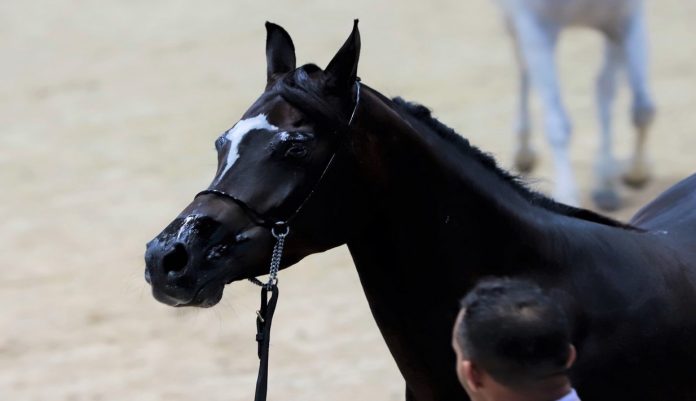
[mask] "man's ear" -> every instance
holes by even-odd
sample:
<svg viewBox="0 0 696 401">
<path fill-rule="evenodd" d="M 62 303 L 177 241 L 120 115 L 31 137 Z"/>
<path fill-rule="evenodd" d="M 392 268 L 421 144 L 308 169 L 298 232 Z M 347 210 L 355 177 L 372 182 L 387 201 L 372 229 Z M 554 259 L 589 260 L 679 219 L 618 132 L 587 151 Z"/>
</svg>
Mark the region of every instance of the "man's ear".
<svg viewBox="0 0 696 401">
<path fill-rule="evenodd" d="M 569 354 L 568 359 L 565 366 L 566 369 L 570 369 L 574 363 L 576 359 L 576 355 L 577 356 L 575 347 L 571 344 L 570 346 L 569 344 Z"/>
<path fill-rule="evenodd" d="M 267 37 L 266 44 L 267 74 L 267 83 L 273 82 L 275 76 L 295 70 L 296 64 L 295 48 L 290 35 L 280 26 L 270 22 L 266 22 Z"/>
<path fill-rule="evenodd" d="M 329 85 L 336 89 L 342 90 L 351 88 L 357 77 L 357 71 L 360 53 L 360 49 L 361 45 L 357 19 L 355 19 L 352 31 L 349 37 L 327 66 L 325 72 L 329 78 Z"/>
<path fill-rule="evenodd" d="M 482 386 L 482 376 L 481 372 L 478 367 L 469 360 L 463 360 L 460 367 L 462 370 L 463 376 L 466 381 L 466 384 L 470 392 L 478 392 Z"/>
</svg>

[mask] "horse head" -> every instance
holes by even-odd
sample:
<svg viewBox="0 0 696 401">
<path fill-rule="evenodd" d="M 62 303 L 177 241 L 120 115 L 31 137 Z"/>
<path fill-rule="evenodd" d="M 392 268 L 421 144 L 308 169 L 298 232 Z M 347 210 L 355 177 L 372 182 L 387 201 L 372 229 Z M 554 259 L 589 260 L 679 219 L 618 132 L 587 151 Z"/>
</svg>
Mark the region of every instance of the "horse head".
<svg viewBox="0 0 696 401">
<path fill-rule="evenodd" d="M 352 170 L 345 154 L 346 134 L 358 105 L 360 87 L 357 79 L 360 39 L 356 20 L 351 35 L 324 70 L 312 64 L 296 68 L 294 45 L 288 33 L 278 25 L 266 23 L 267 82 L 265 90 L 234 126 L 214 141 L 217 152 L 217 171 L 209 187 L 203 191 L 158 235 L 147 244 L 145 278 L 151 284 L 154 297 L 163 303 L 174 306 L 212 306 L 219 302 L 226 284 L 268 273 L 268 266 L 274 243 L 273 230 L 290 230 L 281 269 L 291 265 L 310 254 L 323 251 L 345 243 L 355 221 L 351 205 L 360 194 L 351 179 Z"/>
</svg>

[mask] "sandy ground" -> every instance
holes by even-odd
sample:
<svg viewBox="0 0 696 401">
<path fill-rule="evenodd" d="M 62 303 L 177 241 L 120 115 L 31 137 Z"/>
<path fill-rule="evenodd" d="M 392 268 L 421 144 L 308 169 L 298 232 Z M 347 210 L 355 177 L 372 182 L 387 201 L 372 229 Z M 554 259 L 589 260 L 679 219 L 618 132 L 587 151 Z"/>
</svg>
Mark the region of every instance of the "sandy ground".
<svg viewBox="0 0 696 401">
<path fill-rule="evenodd" d="M 516 86 L 512 52 L 491 0 L 447 1 L 300 1 L 286 2 L 150 0 L 146 1 L 7 1 L 0 2 L 0 277 L 0 400 L 251 400 L 257 365 L 252 331 L 258 291 L 245 282 L 229 285 L 222 303 L 211 310 L 175 310 L 154 302 L 142 278 L 144 245 L 212 178 L 215 161 L 212 143 L 217 134 L 232 125 L 261 91 L 265 81 L 264 20 L 281 22 L 294 36 L 300 62 L 315 61 L 325 66 L 349 32 L 352 18 L 360 16 L 363 41 L 360 74 L 365 82 L 389 95 L 401 95 L 433 107 L 438 117 L 509 166 L 512 147 L 511 130 Z M 281 274 L 283 295 L 274 325 L 270 400 L 400 400 L 403 382 L 373 322 L 346 249 L 342 248 L 309 258 Z M 624 219 L 659 192 L 696 170 L 696 39 L 696 1 L 662 0 L 648 4 L 653 54 L 653 84 L 661 112 L 650 142 L 657 177 L 644 192 L 625 191 L 628 207 L 617 215 Z M 579 31 L 566 34 L 561 47 L 561 66 L 567 102 L 575 124 L 573 158 L 584 193 L 590 188 L 592 155 L 598 141 L 593 104 L 594 75 L 599 63 L 601 41 L 595 33 Z M 624 88 L 617 106 L 617 146 L 620 157 L 627 157 L 632 137 L 626 112 L 630 101 Z M 540 134 L 535 139 L 545 158 L 536 176 L 541 190 L 550 189 L 548 151 Z"/>
</svg>

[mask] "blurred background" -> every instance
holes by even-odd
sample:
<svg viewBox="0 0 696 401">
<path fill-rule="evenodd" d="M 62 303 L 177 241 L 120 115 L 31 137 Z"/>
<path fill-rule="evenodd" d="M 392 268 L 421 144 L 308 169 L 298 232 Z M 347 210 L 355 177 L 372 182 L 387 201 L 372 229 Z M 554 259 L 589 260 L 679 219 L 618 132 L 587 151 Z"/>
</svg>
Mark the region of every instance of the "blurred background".
<svg viewBox="0 0 696 401">
<path fill-rule="evenodd" d="M 247 283 L 229 284 L 221 304 L 210 310 L 169 308 L 154 301 L 142 277 L 144 244 L 156 234 L 212 179 L 215 167 L 214 138 L 231 126 L 262 91 L 265 83 L 265 20 L 283 25 L 293 35 L 299 63 L 312 62 L 325 66 L 350 32 L 352 18 L 359 18 L 363 44 L 359 73 L 363 81 L 388 96 L 399 95 L 431 107 L 438 118 L 510 167 L 514 142 L 512 133 L 517 74 L 511 44 L 493 0 L 445 1 L 285 1 L 83 0 L 27 1 L 0 1 L 0 274 L 0 400 L 252 400 L 257 367 L 254 320 L 259 290 Z M 281 274 L 282 299 L 277 310 L 272 343 L 269 400 L 402 400 L 403 382 L 374 324 L 346 248 L 310 257 Z M 648 1 L 653 87 L 659 111 L 649 142 L 656 178 L 642 191 L 623 190 L 627 206 L 613 216 L 626 219 L 665 188 L 696 171 L 696 23 L 696 2 L 679 0 Z M 592 31 L 568 31 L 561 40 L 559 60 L 565 98 L 575 126 L 572 155 L 585 206 L 592 207 L 589 197 L 593 159 L 599 139 L 594 107 L 594 78 L 601 61 L 601 37 Z M 621 85 L 615 116 L 617 155 L 625 159 L 632 143 L 627 88 Z M 549 151 L 542 133 L 536 128 L 534 141 L 544 160 L 532 179 L 535 187 L 545 192 L 551 189 Z"/>
</svg>

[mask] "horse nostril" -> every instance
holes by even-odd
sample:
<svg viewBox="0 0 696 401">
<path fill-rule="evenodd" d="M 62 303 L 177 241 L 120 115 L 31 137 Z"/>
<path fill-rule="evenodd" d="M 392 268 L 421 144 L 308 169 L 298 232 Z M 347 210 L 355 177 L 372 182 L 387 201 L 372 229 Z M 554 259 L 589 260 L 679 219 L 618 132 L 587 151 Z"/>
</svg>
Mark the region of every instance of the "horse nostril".
<svg viewBox="0 0 696 401">
<path fill-rule="evenodd" d="M 185 268 L 188 262 L 188 255 L 186 250 L 183 244 L 177 243 L 171 251 L 165 255 L 162 261 L 162 266 L 166 274 L 174 273 L 180 271 Z"/>
</svg>

